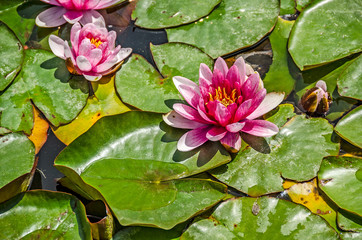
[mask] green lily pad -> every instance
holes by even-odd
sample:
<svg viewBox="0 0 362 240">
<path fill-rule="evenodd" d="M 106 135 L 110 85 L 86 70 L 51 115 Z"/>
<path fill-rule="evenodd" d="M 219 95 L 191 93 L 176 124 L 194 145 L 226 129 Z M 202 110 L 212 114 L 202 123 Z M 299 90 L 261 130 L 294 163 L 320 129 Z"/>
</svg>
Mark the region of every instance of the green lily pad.
<svg viewBox="0 0 362 240">
<path fill-rule="evenodd" d="M 305 8 L 315 0 L 295 0 L 297 6 L 296 7 L 297 10 L 301 12 L 302 12 L 304 8 Z"/>
<path fill-rule="evenodd" d="M 176 1 L 160 0 L 156 1 L 140 0 L 137 3 L 136 7 L 132 14 L 132 18 L 135 22 L 136 25 L 144 28 L 157 29 L 176 26 L 188 23 L 193 22 L 209 14 L 222 0 L 214 0 L 194 1 L 192 0 Z"/>
<path fill-rule="evenodd" d="M 323 64 L 343 58 L 354 53 L 360 52 L 362 49 L 361 41 L 362 43 L 362 25 L 355 19 L 359 17 L 362 10 L 362 5 L 358 2 L 351 0 L 342 1 L 338 0 L 321 0 L 315 1 L 304 10 L 297 19 L 291 33 L 289 44 L 289 51 L 295 62 L 302 71 L 310 66 Z"/>
<path fill-rule="evenodd" d="M 362 148 L 362 131 L 360 127 L 362 116 L 362 106 L 359 106 L 351 111 L 338 122 L 335 128 L 335 130 L 342 138 L 346 140 L 350 143 L 361 148 Z"/>
<path fill-rule="evenodd" d="M 294 14 L 296 11 L 295 7 L 296 3 L 295 0 L 281 0 L 280 3 L 280 15 L 290 14 Z"/>
<path fill-rule="evenodd" d="M 0 175 L 0 203 L 12 197 L 21 192 L 26 191 L 30 183 L 31 178 L 32 174 L 31 174 L 33 167 L 35 171 L 36 164 L 35 159 L 35 148 L 33 144 L 25 135 L 17 133 L 13 133 L 0 137 L 0 162 L 1 166 Z"/>
<path fill-rule="evenodd" d="M 361 194 L 362 188 L 362 180 L 357 178 L 356 174 L 362 167 L 362 159 L 353 157 L 328 157 L 323 160 L 320 170 L 318 174 L 320 188 L 326 193 L 326 195 L 340 207 L 357 215 L 362 216 L 362 205 L 361 207 L 362 198 Z"/>
<path fill-rule="evenodd" d="M 360 82 L 362 78 L 362 59 L 361 55 L 353 61 L 344 71 L 340 76 L 337 81 L 338 89 L 339 93 L 343 96 L 350 97 L 355 99 L 362 100 L 362 88 Z"/>
<path fill-rule="evenodd" d="M 151 50 L 156 64 L 160 73 L 140 55 L 134 54 L 116 75 L 116 88 L 123 101 L 142 110 L 147 111 L 160 112 L 164 113 L 170 111 L 174 102 L 179 101 L 182 97 L 174 85 L 171 77 L 178 76 L 183 76 L 197 83 L 199 78 L 199 68 L 201 63 L 205 63 L 211 68 L 213 61 L 210 57 L 198 49 L 189 45 L 178 43 L 170 43 L 157 46 L 151 45 Z"/>
<path fill-rule="evenodd" d="M 287 201 L 274 198 L 264 197 L 255 199 L 254 198 L 242 197 L 244 198 L 232 199 L 227 201 L 219 205 L 210 218 L 197 221 L 190 226 L 183 234 L 181 238 L 186 240 L 197 239 L 207 239 L 211 240 L 228 239 L 270 239 L 272 237 L 276 239 L 338 239 L 338 235 L 323 219 L 318 216 L 313 214 L 303 207 Z"/>
<path fill-rule="evenodd" d="M 246 0 L 222 0 L 220 4 L 210 15 L 196 22 L 174 28 L 166 29 L 169 42 L 184 42 L 196 46 L 207 53 L 214 58 L 221 56 L 252 45 L 260 40 L 272 30 L 276 22 L 279 11 L 279 1 L 275 0 L 256 0 L 252 1 Z"/>
<path fill-rule="evenodd" d="M 64 60 L 57 58 L 50 52 L 43 50 L 30 50 L 25 51 L 25 57 L 22 69 L 12 84 L 0 97 L 0 112 L 2 112 L 0 125 L 13 131 L 23 131 L 30 134 L 33 124 L 33 113 L 31 100 L 35 105 L 55 127 L 61 124 L 67 123 L 74 119 L 86 103 L 88 95 L 87 91 L 88 85 L 86 81 L 75 80 L 69 80 L 70 74 L 66 68 Z"/>
<path fill-rule="evenodd" d="M 281 104 L 274 110 L 273 110 L 265 115 L 264 118 L 271 122 L 272 122 L 278 126 L 280 128 L 290 119 L 296 115 L 294 112 L 294 108 L 292 104 Z"/>
<path fill-rule="evenodd" d="M 87 220 L 84 207 L 79 200 L 75 197 L 68 194 L 43 191 L 31 191 L 19 195 L 0 205 L 0 220 L 2 223 L 0 226 L 0 238 L 3 239 L 85 239 L 91 239 L 91 233 L 90 226 Z"/>
<path fill-rule="evenodd" d="M 346 231 L 355 231 L 362 232 L 362 218 L 359 216 L 358 216 L 346 211 L 340 210 L 337 214 L 337 220 L 338 226 L 342 229 Z"/>
<path fill-rule="evenodd" d="M 289 37 L 290 32 L 295 21 L 288 21 L 281 19 L 283 18 L 278 17 L 278 21 L 275 28 L 272 33 L 269 37 L 273 52 L 273 61 L 264 79 L 263 78 L 264 85 L 268 92 L 284 92 L 286 98 L 293 89 L 295 82 L 294 78 L 290 75 L 288 63 L 289 55 L 287 49 L 287 45 Z"/>
<path fill-rule="evenodd" d="M 21 44 L 14 34 L 5 24 L 0 21 L 0 33 L 2 40 L 0 43 L 0 48 L 2 55 L 0 62 L 0 91 L 4 90 L 12 81 L 21 68 L 21 64 L 23 60 L 23 48 Z"/>
<path fill-rule="evenodd" d="M 313 119 L 308 119 L 303 116 L 299 115 L 294 117 L 281 128 L 278 134 L 268 139 L 270 150 L 269 154 L 261 153 L 251 148 L 241 151 L 232 162 L 228 164 L 211 171 L 214 176 L 221 181 L 235 188 L 252 196 L 258 196 L 283 190 L 282 184 L 283 180 L 282 177 L 289 179 L 300 181 L 305 181 L 311 179 L 316 176 L 322 160 L 324 156 L 338 154 L 339 148 L 339 144 L 333 143 L 331 139 L 333 128 L 326 120 L 317 118 Z"/>
</svg>

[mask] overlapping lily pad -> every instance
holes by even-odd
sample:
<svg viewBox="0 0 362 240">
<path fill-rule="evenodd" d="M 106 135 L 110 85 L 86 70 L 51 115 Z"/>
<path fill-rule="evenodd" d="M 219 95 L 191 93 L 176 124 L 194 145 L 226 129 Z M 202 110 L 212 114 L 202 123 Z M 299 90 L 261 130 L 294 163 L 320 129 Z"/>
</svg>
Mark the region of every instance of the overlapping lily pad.
<svg viewBox="0 0 362 240">
<path fill-rule="evenodd" d="M 354 98 L 360 100 L 362 100 L 362 91 L 361 82 L 360 82 L 362 78 L 362 57 L 361 55 L 352 62 L 350 64 L 344 71 L 340 76 L 337 81 L 338 89 L 339 93 L 343 96 Z"/>
<path fill-rule="evenodd" d="M 0 91 L 4 90 L 11 82 L 15 77 L 19 70 L 20 70 L 23 59 L 23 47 L 12 31 L 3 23 L 0 20 L 0 33 L 2 40 L 0 43 L 0 47 L 2 55 L 0 59 Z"/>
<path fill-rule="evenodd" d="M 0 97 L 0 112 L 2 112 L 0 125 L 13 131 L 23 131 L 30 134 L 33 124 L 33 112 L 31 100 L 37 107 L 54 126 L 58 126 L 61 124 L 67 123 L 74 119 L 86 103 L 88 95 L 88 85 L 86 81 L 74 80 L 70 80 L 70 74 L 66 68 L 64 60 L 57 58 L 50 52 L 43 50 L 27 50 L 25 56 L 22 70 L 11 85 Z"/>
<path fill-rule="evenodd" d="M 3 239 L 86 239 L 91 239 L 91 232 L 89 224 L 86 217 L 84 206 L 73 196 L 67 194 L 42 191 L 31 191 L 19 195 L 0 205 L 0 220 L 2 224 L 0 226 L 0 238 Z"/>
<path fill-rule="evenodd" d="M 172 76 L 182 76 L 198 83 L 199 73 L 199 68 L 201 63 L 205 63 L 211 68 L 213 61 L 210 57 L 198 49 L 189 45 L 178 43 L 170 43 L 156 46 L 151 45 L 151 50 L 156 64 L 160 73 L 140 55 L 134 54 L 116 75 L 116 88 L 123 101 L 144 111 L 162 112 L 164 113 L 170 111 L 174 102 L 182 99 L 172 80 Z"/>
<path fill-rule="evenodd" d="M 337 222 L 339 227 L 344 230 L 349 231 L 354 231 L 358 232 L 362 234 L 362 217 L 351 213 L 346 211 L 340 210 L 337 214 Z"/>
<path fill-rule="evenodd" d="M 359 18 L 362 9 L 362 5 L 358 2 L 351 0 L 342 1 L 336 0 L 316 0 L 303 11 L 297 19 L 292 31 L 289 41 L 289 50 L 296 64 L 302 70 L 314 65 L 324 64 L 347 56 L 354 53 L 360 52 L 362 48 L 361 44 L 362 40 L 362 25 L 355 19 Z"/>
<path fill-rule="evenodd" d="M 281 0 L 280 3 L 280 15 L 290 14 L 294 14 L 296 11 L 295 7 L 296 3 L 295 0 Z"/>
<path fill-rule="evenodd" d="M 361 126 L 362 114 L 362 106 L 359 106 L 351 111 L 338 122 L 335 128 L 336 132 L 344 139 L 356 146 L 357 146 L 362 149 L 362 130 L 360 126 Z"/>
<path fill-rule="evenodd" d="M 285 96 L 286 98 L 293 89 L 295 82 L 294 78 L 290 74 L 288 64 L 289 54 L 287 50 L 287 46 L 289 35 L 295 21 L 288 21 L 281 19 L 283 18 L 278 17 L 278 21 L 275 28 L 272 33 L 269 37 L 273 52 L 273 61 L 270 67 L 268 72 L 263 80 L 264 85 L 268 92 L 285 92 Z"/>
<path fill-rule="evenodd" d="M 328 157 L 323 160 L 320 170 L 318 174 L 320 188 L 326 193 L 328 197 L 332 199 L 338 206 L 357 215 L 362 216 L 362 204 L 361 206 L 362 198 L 361 194 L 362 188 L 362 178 L 361 174 L 362 170 L 362 159 L 353 157 Z"/>
<path fill-rule="evenodd" d="M 208 16 L 199 20 L 197 22 L 174 28 L 166 29 L 169 42 L 184 42 L 196 46 L 204 51 L 214 58 L 230 53 L 242 48 L 253 45 L 265 36 L 269 32 L 271 31 L 276 22 L 279 11 L 279 1 L 275 0 L 256 0 L 252 1 L 246 0 L 223 0 L 217 8 Z"/>
<path fill-rule="evenodd" d="M 195 1 L 191 0 L 177 1 L 160 0 L 156 1 L 138 0 L 136 7 L 132 15 L 136 25 L 145 28 L 156 29 L 168 27 L 172 27 L 188 23 L 193 22 L 209 14 L 222 0 L 211 0 Z"/>
<path fill-rule="evenodd" d="M 0 137 L 0 162 L 1 166 L 0 173 L 0 202 L 4 201 L 27 189 L 32 175 L 31 173 L 32 169 L 35 170 L 36 163 L 35 162 L 35 150 L 34 146 L 30 140 L 24 135 L 19 133 L 11 133 L 4 136 Z"/>
<path fill-rule="evenodd" d="M 215 177 L 233 187 L 252 196 L 258 196 L 269 193 L 282 191 L 282 177 L 299 181 L 303 181 L 311 179 L 316 176 L 322 160 L 324 156 L 337 154 L 339 149 L 339 144 L 331 142 L 331 138 L 333 130 L 332 126 L 325 119 L 308 119 L 303 116 L 299 115 L 289 120 L 280 130 L 278 134 L 273 137 L 267 139 L 270 150 L 268 154 L 261 153 L 251 148 L 241 151 L 231 163 L 216 169 L 211 172 Z"/>
<path fill-rule="evenodd" d="M 188 228 L 181 238 L 186 240 L 197 239 L 207 239 L 211 240 L 228 239 L 270 239 L 272 237 L 276 239 L 283 239 L 287 238 L 296 239 L 338 239 L 338 235 L 333 229 L 329 227 L 325 221 L 318 216 L 314 215 L 309 211 L 303 207 L 287 201 L 274 198 L 263 197 L 259 199 L 244 197 L 243 198 L 233 199 L 227 201 L 219 205 L 210 218 L 197 221 Z"/>
</svg>

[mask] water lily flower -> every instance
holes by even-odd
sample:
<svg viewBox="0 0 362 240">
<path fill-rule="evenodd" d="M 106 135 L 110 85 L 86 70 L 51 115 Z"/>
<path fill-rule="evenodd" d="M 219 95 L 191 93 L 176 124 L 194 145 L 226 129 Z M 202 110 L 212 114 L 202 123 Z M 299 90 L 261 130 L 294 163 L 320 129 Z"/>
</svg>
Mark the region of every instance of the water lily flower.
<svg viewBox="0 0 362 240">
<path fill-rule="evenodd" d="M 332 100 L 329 93 L 327 92 L 327 88 L 326 84 L 323 80 L 319 80 L 314 87 L 306 91 L 306 92 L 302 97 L 300 103 L 300 104 L 305 111 L 312 115 L 314 114 L 318 115 L 319 114 L 324 114 L 329 111 L 329 106 L 332 102 Z"/>
<path fill-rule="evenodd" d="M 73 24 L 79 21 L 82 25 L 96 21 L 104 22 L 104 20 L 100 13 L 95 10 L 100 9 L 104 9 L 117 4 L 124 0 L 41 0 L 41 1 L 55 6 L 42 12 L 37 16 L 36 20 L 36 24 L 40 27 L 56 27 L 68 22 L 71 24 Z"/>
<path fill-rule="evenodd" d="M 276 107 L 283 101 L 284 93 L 271 93 L 267 94 L 258 73 L 253 71 L 251 67 L 245 64 L 243 58 L 238 58 L 229 70 L 223 58 L 218 58 L 215 64 L 213 73 L 205 64 L 200 64 L 199 75 L 199 86 L 189 79 L 179 76 L 174 77 L 173 81 L 176 87 L 189 105 L 177 103 L 172 106 L 174 110 L 163 116 L 164 121 L 169 125 L 176 128 L 191 129 L 180 138 L 177 145 L 178 150 L 183 151 L 189 151 L 198 147 L 208 141 L 219 141 L 230 150 L 234 152 L 240 150 L 241 144 L 241 139 L 240 132 L 262 137 L 269 137 L 275 135 L 279 130 L 275 124 L 258 118 Z"/>
<path fill-rule="evenodd" d="M 49 36 L 49 44 L 51 49 L 55 55 L 65 60 L 67 64 L 68 69 L 71 73 L 80 74 L 90 81 L 98 81 L 103 76 L 111 73 L 116 70 L 121 63 L 122 60 L 129 56 L 132 51 L 132 48 L 123 48 L 119 45 L 115 48 L 116 33 L 113 31 L 108 32 L 108 30 L 93 23 L 89 23 L 82 27 L 78 22 L 72 26 L 70 39 L 72 47 L 71 49 L 68 42 L 54 35 Z"/>
</svg>

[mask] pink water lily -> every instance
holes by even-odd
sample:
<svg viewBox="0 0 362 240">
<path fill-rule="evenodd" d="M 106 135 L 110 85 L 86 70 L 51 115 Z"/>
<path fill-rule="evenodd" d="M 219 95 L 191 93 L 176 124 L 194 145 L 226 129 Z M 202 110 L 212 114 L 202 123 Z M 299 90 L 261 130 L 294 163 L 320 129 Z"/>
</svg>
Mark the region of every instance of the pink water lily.
<svg viewBox="0 0 362 240">
<path fill-rule="evenodd" d="M 68 69 L 74 69 L 74 73 L 83 75 L 88 81 L 97 81 L 104 75 L 109 74 L 114 71 L 117 66 L 132 52 L 132 48 L 123 48 L 119 45 L 115 48 L 116 33 L 113 31 L 107 32 L 109 31 L 105 28 L 92 23 L 88 23 L 83 28 L 78 22 L 71 27 L 71 42 L 72 48 L 70 48 L 68 42 L 54 35 L 49 36 L 49 44 L 51 49 L 55 55 L 67 61 L 67 65 Z"/>
<path fill-rule="evenodd" d="M 275 124 L 258 118 L 279 105 L 282 101 L 284 97 L 284 93 L 271 93 L 267 94 L 258 73 L 254 72 L 250 66 L 245 64 L 244 60 L 240 58 L 236 60 L 233 66 L 229 70 L 223 58 L 218 58 L 215 64 L 213 73 L 205 64 L 201 64 L 199 72 L 199 86 L 192 81 L 186 78 L 178 76 L 173 78 L 174 84 L 189 105 L 178 103 L 173 105 L 174 110 L 163 116 L 164 121 L 169 125 L 176 128 L 191 129 L 180 138 L 177 145 L 178 150 L 183 151 L 189 151 L 198 147 L 208 141 L 219 141 L 230 150 L 235 151 L 240 150 L 241 144 L 241 139 L 240 132 L 262 137 L 269 137 L 277 134 L 279 129 Z"/>
<path fill-rule="evenodd" d="M 54 27 L 59 26 L 67 22 L 73 24 L 79 21 L 82 25 L 96 21 L 104 22 L 103 17 L 95 10 L 99 9 L 103 9 L 119 3 L 124 0 L 40 0 L 44 2 L 55 6 L 44 11 L 37 16 L 36 20 L 36 24 L 41 27 Z"/>
</svg>

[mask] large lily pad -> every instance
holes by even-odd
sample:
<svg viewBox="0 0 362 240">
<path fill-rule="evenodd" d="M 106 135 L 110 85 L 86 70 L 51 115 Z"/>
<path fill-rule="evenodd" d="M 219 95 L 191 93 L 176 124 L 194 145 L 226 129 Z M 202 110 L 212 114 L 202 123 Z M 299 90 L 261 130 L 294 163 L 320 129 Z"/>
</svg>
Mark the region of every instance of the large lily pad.
<svg viewBox="0 0 362 240">
<path fill-rule="evenodd" d="M 335 130 L 341 137 L 354 145 L 360 147 L 358 148 L 362 148 L 362 130 L 360 126 L 361 125 L 362 115 L 362 106 L 359 106 L 351 111 L 338 122 L 335 128 Z"/>
<path fill-rule="evenodd" d="M 43 50 L 27 50 L 25 56 L 23 67 L 21 71 L 12 84 L 0 97 L 1 126 L 5 127 L 13 131 L 23 131 L 30 134 L 33 124 L 33 112 L 31 100 L 36 106 L 55 127 L 61 124 L 67 123 L 74 119 L 86 103 L 88 95 L 87 90 L 87 81 L 69 80 L 70 74 L 66 68 L 64 60 L 57 58 L 50 52 Z"/>
<path fill-rule="evenodd" d="M 222 0 L 210 0 L 196 1 L 192 0 L 176 1 L 161 0 L 155 1 L 142 0 L 138 0 L 136 7 L 132 15 L 136 25 L 145 28 L 156 29 L 176 26 L 188 23 L 193 22 L 209 14 Z"/>
<path fill-rule="evenodd" d="M 0 162 L 1 166 L 0 173 L 0 202 L 4 201 L 27 189 L 29 185 L 31 177 L 31 172 L 33 168 L 35 169 L 36 164 L 35 159 L 35 148 L 31 141 L 23 134 L 15 133 L 11 133 L 4 136 L 0 137 Z"/>
<path fill-rule="evenodd" d="M 162 112 L 164 113 L 170 111 L 175 100 L 182 99 L 172 80 L 173 76 L 182 76 L 188 78 L 193 81 L 198 82 L 199 74 L 199 68 L 201 63 L 205 63 L 211 68 L 213 61 L 210 57 L 198 49 L 189 45 L 177 43 L 170 43 L 157 46 L 151 45 L 151 50 L 156 64 L 160 73 L 140 55 L 134 54 L 116 75 L 116 88 L 123 101 L 144 111 Z"/>
<path fill-rule="evenodd" d="M 281 0 L 280 3 L 280 15 L 290 14 L 294 14 L 296 11 L 295 7 L 296 3 L 295 0 Z"/>
<path fill-rule="evenodd" d="M 2 224 L 0 226 L 0 238 L 3 239 L 91 239 L 91 232 L 89 224 L 86 217 L 84 206 L 73 196 L 67 194 L 42 191 L 30 191 L 19 195 L 0 205 L 0 220 Z"/>
<path fill-rule="evenodd" d="M 280 17 L 278 17 L 278 21 L 275 28 L 272 33 L 269 37 L 273 52 L 273 61 L 270 67 L 268 72 L 263 80 L 264 85 L 268 92 L 285 92 L 285 96 L 286 98 L 293 89 L 295 82 L 289 71 L 288 63 L 289 55 L 287 48 L 287 44 L 290 32 L 293 25 L 295 21 L 288 21 L 284 20 Z"/>
<path fill-rule="evenodd" d="M 362 91 L 361 82 L 360 82 L 362 78 L 362 59 L 361 55 L 353 61 L 344 71 L 340 76 L 337 81 L 338 89 L 339 93 L 343 96 L 354 98 L 360 100 L 362 100 Z"/>
<path fill-rule="evenodd" d="M 287 201 L 274 198 L 263 197 L 258 199 L 243 197 L 244 198 L 232 199 L 219 205 L 210 218 L 197 221 L 188 228 L 181 238 L 186 240 L 190 239 L 207 239 L 211 240 L 230 239 L 270 239 L 272 237 L 276 239 L 338 239 L 338 235 L 333 229 L 329 227 L 325 221 L 318 216 L 314 215 L 309 211 L 303 207 Z"/>
<path fill-rule="evenodd" d="M 325 119 L 309 119 L 299 115 L 294 117 L 281 128 L 278 134 L 268 139 L 270 150 L 269 154 L 262 153 L 250 148 L 240 152 L 233 161 L 229 164 L 216 169 L 211 172 L 215 177 L 233 187 L 252 196 L 258 196 L 269 193 L 283 191 L 282 183 L 283 181 L 282 177 L 299 181 L 303 181 L 311 179 L 316 176 L 322 160 L 324 156 L 338 154 L 339 144 L 333 143 L 331 139 L 333 128 Z"/>
<path fill-rule="evenodd" d="M 21 44 L 14 34 L 5 24 L 0 21 L 0 33 L 2 40 L 0 43 L 0 49 L 2 54 L 0 60 L 0 91 L 4 90 L 11 82 L 19 71 L 21 67 L 21 64 L 23 60 L 23 48 Z"/>
<path fill-rule="evenodd" d="M 223 0 L 220 4 L 209 16 L 201 19 L 197 22 L 174 28 L 166 29 L 169 42 L 184 42 L 198 47 L 214 58 L 221 56 L 252 45 L 262 39 L 267 33 L 271 31 L 276 22 L 279 11 L 279 1 L 275 0 L 256 0 L 252 1 L 246 0 Z"/>
<path fill-rule="evenodd" d="M 337 0 L 316 0 L 303 11 L 298 18 L 292 30 L 289 42 L 289 50 L 295 62 L 302 71 L 311 66 L 327 63 L 361 51 L 362 47 L 360 43 L 362 42 L 362 25 L 356 20 L 360 15 L 362 10 L 362 6 L 358 1 L 350 0 L 343 1 Z"/>
<path fill-rule="evenodd" d="M 353 157 L 328 157 L 323 160 L 320 170 L 318 174 L 320 188 L 326 193 L 328 197 L 332 199 L 338 206 L 357 215 L 362 216 L 362 204 L 361 206 L 362 198 L 361 194 L 362 188 L 362 159 Z"/>
</svg>

